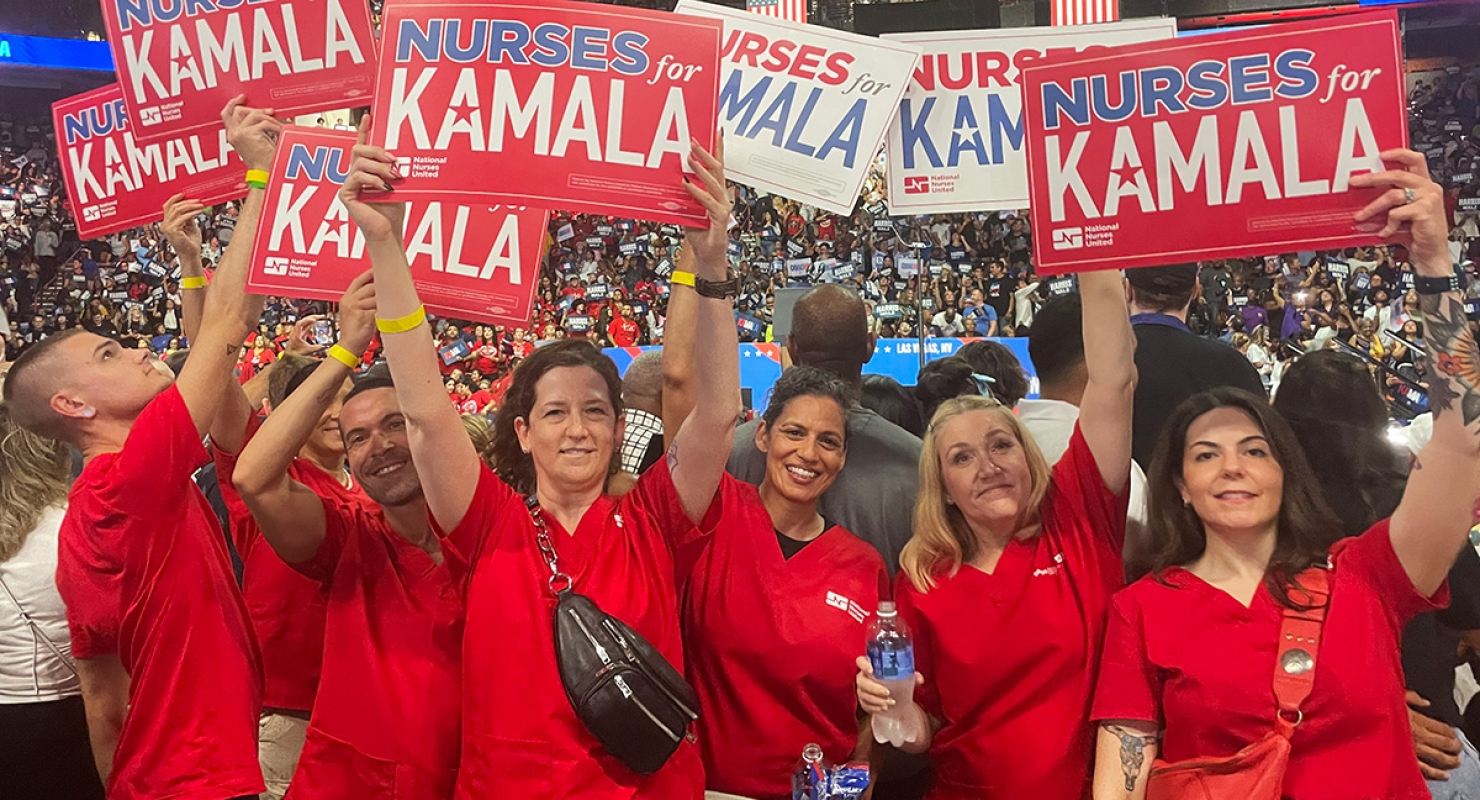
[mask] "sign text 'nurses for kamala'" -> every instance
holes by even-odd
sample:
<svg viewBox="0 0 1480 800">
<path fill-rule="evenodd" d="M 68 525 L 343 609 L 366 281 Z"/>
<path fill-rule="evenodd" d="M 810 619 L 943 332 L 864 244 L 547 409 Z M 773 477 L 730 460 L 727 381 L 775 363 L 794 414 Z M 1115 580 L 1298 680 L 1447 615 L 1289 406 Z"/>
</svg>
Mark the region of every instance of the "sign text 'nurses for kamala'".
<svg viewBox="0 0 1480 800">
<path fill-rule="evenodd" d="M 1377 196 L 1378 190 L 1349 190 L 1351 175 L 1384 169 L 1378 153 L 1407 145 L 1406 107 L 1396 15 L 1378 12 L 1123 48 L 1080 60 L 1028 67 L 1023 78 L 1037 262 L 1050 272 L 1160 264 L 1261 253 L 1333 248 L 1374 241 L 1382 221 L 1357 229 L 1352 215 Z"/>
<path fill-rule="evenodd" d="M 261 293 L 313 299 L 338 299 L 354 278 L 369 267 L 363 237 L 337 195 L 350 170 L 354 133 L 288 126 L 281 136 L 271 172 L 266 202 L 254 241 L 248 287 Z M 414 281 L 429 310 L 459 318 L 523 326 L 530 319 L 543 250 L 548 214 L 541 210 L 486 204 L 460 205 L 444 201 L 419 199 L 408 204 L 402 238 Z"/>
<path fill-rule="evenodd" d="M 850 214 L 905 90 L 920 49 L 916 46 L 810 26 L 693 0 L 680 0 L 676 12 L 720 19 L 725 27 L 721 54 L 720 123 L 726 134 L 726 170 L 731 179 L 805 202 L 839 214 Z"/>
<path fill-rule="evenodd" d="M 373 89 L 375 44 L 366 0 L 103 0 L 104 18 L 130 117 L 143 142 L 221 125 L 220 111 L 232 97 L 244 93 L 250 106 L 268 108 L 281 117 L 364 104 Z"/>
<path fill-rule="evenodd" d="M 432 197 L 470 202 L 502 201 L 687 224 L 705 224 L 706 214 L 683 185 L 691 136 L 708 149 L 714 145 L 720 24 L 714 20 L 562 0 L 482 5 L 425 0 L 400 0 L 387 6 L 382 60 L 373 110 L 371 141 L 396 155 L 403 178 L 386 198 Z"/>
<path fill-rule="evenodd" d="M 245 167 L 226 142 L 224 129 L 218 124 L 216 129 L 145 143 L 137 143 L 125 112 L 121 86 L 113 84 L 56 102 L 52 106 L 59 158 L 81 239 L 90 239 L 163 219 L 163 203 L 178 192 L 209 205 L 242 196 L 246 191 L 244 177 Z"/>
<path fill-rule="evenodd" d="M 900 34 L 887 35 L 883 38 L 923 46 L 924 52 L 888 132 L 889 209 L 896 214 L 950 213 L 1021 209 L 1028 206 L 1028 186 L 1019 83 L 1022 69 L 1037 61 L 1128 44 L 1172 38 L 1176 32 L 1174 19 L 1140 19 L 1097 25 Z"/>
</svg>

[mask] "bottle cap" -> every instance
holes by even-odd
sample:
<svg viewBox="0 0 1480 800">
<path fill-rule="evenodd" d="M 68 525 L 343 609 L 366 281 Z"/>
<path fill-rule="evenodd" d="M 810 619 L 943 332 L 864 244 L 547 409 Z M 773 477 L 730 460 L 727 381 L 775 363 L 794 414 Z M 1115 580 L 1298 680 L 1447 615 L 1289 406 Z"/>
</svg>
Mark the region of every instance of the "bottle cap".
<svg viewBox="0 0 1480 800">
<path fill-rule="evenodd" d="M 878 608 L 877 615 L 881 617 L 892 617 L 897 615 L 896 604 L 892 601 L 881 601 Z"/>
<path fill-rule="evenodd" d="M 814 743 L 810 743 L 805 746 L 802 754 L 803 760 L 809 763 L 820 763 L 824 757 L 824 753 L 819 744 Z"/>
</svg>

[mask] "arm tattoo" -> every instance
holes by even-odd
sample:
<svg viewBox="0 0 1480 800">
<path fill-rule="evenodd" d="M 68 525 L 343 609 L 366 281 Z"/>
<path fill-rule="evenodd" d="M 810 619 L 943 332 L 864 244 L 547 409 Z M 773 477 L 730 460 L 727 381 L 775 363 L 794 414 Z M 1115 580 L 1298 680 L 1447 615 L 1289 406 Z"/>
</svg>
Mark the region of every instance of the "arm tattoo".
<svg viewBox="0 0 1480 800">
<path fill-rule="evenodd" d="M 668 467 L 670 471 L 676 469 L 679 463 L 679 450 L 678 443 L 676 440 L 669 449 L 667 456 Z"/>
<path fill-rule="evenodd" d="M 1134 733 L 1113 725 L 1103 725 L 1104 729 L 1117 737 L 1120 743 L 1119 753 L 1127 792 L 1133 792 L 1144 765 L 1146 747 L 1157 742 L 1160 738 L 1160 733 L 1145 735 Z"/>
<path fill-rule="evenodd" d="M 1433 344 L 1433 368 L 1428 385 L 1430 404 L 1436 416 L 1458 409 L 1464 425 L 1468 426 L 1480 419 L 1480 348 L 1469 328 L 1463 302 L 1455 294 L 1419 295 L 1424 318 L 1426 339 Z"/>
<path fill-rule="evenodd" d="M 226 355 L 231 356 L 236 354 L 241 349 L 241 345 L 231 344 L 229 343 L 225 345 L 225 351 Z"/>
</svg>

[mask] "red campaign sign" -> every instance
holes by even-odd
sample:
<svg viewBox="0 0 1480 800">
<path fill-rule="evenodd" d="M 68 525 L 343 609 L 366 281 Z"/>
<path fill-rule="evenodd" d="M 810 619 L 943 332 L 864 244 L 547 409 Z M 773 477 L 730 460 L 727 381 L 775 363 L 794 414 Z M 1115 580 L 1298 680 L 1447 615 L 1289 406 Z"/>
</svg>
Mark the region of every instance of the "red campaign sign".
<svg viewBox="0 0 1480 800">
<path fill-rule="evenodd" d="M 121 87 L 113 84 L 59 101 L 52 105 L 59 157 L 80 239 L 88 240 L 163 219 L 163 204 L 177 192 L 210 205 L 245 195 L 245 166 L 226 142 L 225 131 L 218 123 L 216 129 L 143 144 L 136 142 L 125 113 Z"/>
<path fill-rule="evenodd" d="M 404 178 L 387 197 L 452 199 L 462 202 L 508 202 L 702 226 L 708 217 L 684 187 L 691 136 L 712 151 L 715 136 L 721 21 L 563 0 L 478 4 L 440 0 L 399 0 L 386 6 L 383 52 L 374 103 L 371 141 L 397 155 Z"/>
<path fill-rule="evenodd" d="M 1037 267 L 1046 274 L 1144 266 L 1375 243 L 1382 221 L 1355 226 L 1352 216 L 1381 193 L 1376 189 L 1351 190 L 1352 175 L 1385 169 L 1378 153 L 1407 145 L 1406 105 L 1397 16 L 1390 10 L 1120 47 L 1086 58 L 1037 62 L 1023 70 L 1024 114 Z"/>
<path fill-rule="evenodd" d="M 102 6 L 108 37 L 130 117 L 142 142 L 221 126 L 221 111 L 232 97 L 245 93 L 248 105 L 273 109 L 275 116 L 284 117 L 365 104 L 374 87 L 376 45 L 366 0 L 102 0 Z"/>
<path fill-rule="evenodd" d="M 267 190 L 267 199 L 255 236 L 247 287 L 258 293 L 308 299 L 338 300 L 354 278 L 370 267 L 362 236 L 337 194 L 349 171 L 355 133 L 287 126 L 280 137 Z M 548 212 L 522 208 L 417 200 L 408 205 L 404 240 L 414 282 L 425 305 L 436 313 L 457 318 L 524 326 L 531 318 L 545 242 Z"/>
</svg>

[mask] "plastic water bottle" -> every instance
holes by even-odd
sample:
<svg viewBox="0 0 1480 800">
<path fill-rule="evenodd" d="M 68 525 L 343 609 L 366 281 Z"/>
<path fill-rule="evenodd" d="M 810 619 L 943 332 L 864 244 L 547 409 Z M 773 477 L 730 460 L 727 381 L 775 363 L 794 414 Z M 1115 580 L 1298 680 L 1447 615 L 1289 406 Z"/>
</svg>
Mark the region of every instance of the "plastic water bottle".
<svg viewBox="0 0 1480 800">
<path fill-rule="evenodd" d="M 824 762 L 824 753 L 817 743 L 809 743 L 803 750 L 802 757 L 792 776 L 792 800 L 826 800 L 827 771 Z"/>
<path fill-rule="evenodd" d="M 876 742 L 897 746 L 918 740 L 918 719 L 914 710 L 913 693 L 915 685 L 914 655 L 912 638 L 906 624 L 898 617 L 895 602 L 881 600 L 877 613 L 868 628 L 867 653 L 876 679 L 888 688 L 896 704 L 883 714 L 873 714 L 872 726 Z"/>
</svg>

